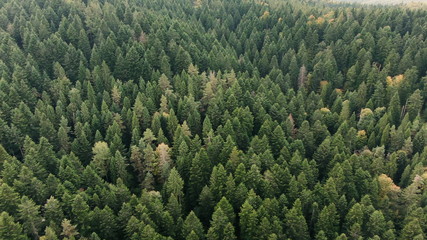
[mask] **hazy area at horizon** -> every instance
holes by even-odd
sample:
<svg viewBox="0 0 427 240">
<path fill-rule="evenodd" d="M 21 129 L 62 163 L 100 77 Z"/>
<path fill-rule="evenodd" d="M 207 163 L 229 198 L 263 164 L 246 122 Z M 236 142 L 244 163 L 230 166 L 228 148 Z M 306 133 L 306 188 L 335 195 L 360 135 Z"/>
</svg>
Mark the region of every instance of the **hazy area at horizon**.
<svg viewBox="0 0 427 240">
<path fill-rule="evenodd" d="M 401 4 L 408 5 L 408 4 L 412 6 L 412 7 L 416 7 L 417 5 L 421 6 L 425 6 L 426 3 L 427 5 L 427 0 L 335 0 L 334 2 L 356 3 L 365 4 L 373 4 L 392 5 L 397 5 Z"/>
</svg>

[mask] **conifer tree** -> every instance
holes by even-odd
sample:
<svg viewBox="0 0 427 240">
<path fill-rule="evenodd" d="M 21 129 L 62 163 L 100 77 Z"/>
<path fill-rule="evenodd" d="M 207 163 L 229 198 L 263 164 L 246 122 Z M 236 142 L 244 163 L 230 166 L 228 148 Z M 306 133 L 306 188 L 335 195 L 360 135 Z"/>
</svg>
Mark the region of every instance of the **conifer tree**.
<svg viewBox="0 0 427 240">
<path fill-rule="evenodd" d="M 306 221 L 302 213 L 301 203 L 300 199 L 297 199 L 294 203 L 292 208 L 286 213 L 285 220 L 286 229 L 288 236 L 292 237 L 292 239 L 297 239 L 301 240 L 308 239 L 310 238 Z"/>
<path fill-rule="evenodd" d="M 22 227 L 20 223 L 15 222 L 14 218 L 7 213 L 7 212 L 3 211 L 0 215 L 0 225 L 2 226 L 0 229 L 0 238 L 3 239 L 24 240 L 28 238 L 22 233 Z"/>
</svg>

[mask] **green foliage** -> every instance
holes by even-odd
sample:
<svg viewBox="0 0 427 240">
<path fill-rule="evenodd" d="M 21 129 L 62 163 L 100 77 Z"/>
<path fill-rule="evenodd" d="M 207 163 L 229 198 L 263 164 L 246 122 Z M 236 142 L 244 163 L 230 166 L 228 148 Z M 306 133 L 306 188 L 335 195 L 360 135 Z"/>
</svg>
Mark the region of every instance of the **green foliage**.
<svg viewBox="0 0 427 240">
<path fill-rule="evenodd" d="M 287 233 L 292 239 L 305 240 L 310 238 L 306 221 L 302 213 L 301 203 L 300 199 L 297 199 L 294 203 L 292 208 L 286 213 L 285 220 L 286 229 Z"/>
<path fill-rule="evenodd" d="M 224 239 L 231 240 L 235 239 L 235 234 L 233 225 L 230 223 L 228 218 L 225 214 L 221 208 L 219 208 L 213 213 L 211 222 L 210 227 L 207 233 L 207 239 L 210 240 L 215 240 Z"/>
<path fill-rule="evenodd" d="M 103 0 L 77 1 L 2 0 L 0 7 L 0 239 L 89 240 L 166 239 L 170 240 L 237 239 L 424 239 L 426 227 L 427 104 L 427 31 L 427 11 L 404 9 L 399 6 L 381 7 L 307 1 L 201 1 L 144 0 L 134 1 Z"/>
<path fill-rule="evenodd" d="M 0 238 L 2 239 L 19 240 L 23 240 L 28 239 L 22 232 L 22 227 L 20 223 L 15 222 L 13 217 L 11 216 L 6 212 L 2 212 L 0 215 L 0 225 L 2 226 L 0 229 Z"/>
</svg>

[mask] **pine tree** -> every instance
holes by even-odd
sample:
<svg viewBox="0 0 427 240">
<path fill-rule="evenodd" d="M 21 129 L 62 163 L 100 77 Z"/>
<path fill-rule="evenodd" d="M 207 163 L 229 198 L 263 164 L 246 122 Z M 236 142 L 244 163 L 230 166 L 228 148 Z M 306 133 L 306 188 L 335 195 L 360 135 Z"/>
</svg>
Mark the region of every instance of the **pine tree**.
<svg viewBox="0 0 427 240">
<path fill-rule="evenodd" d="M 207 225 L 208 223 L 214 208 L 214 202 L 212 194 L 208 186 L 205 186 L 202 190 L 199 196 L 198 201 L 200 207 L 195 209 L 204 225 Z"/>
<path fill-rule="evenodd" d="M 71 204 L 71 212 L 74 220 L 78 225 L 81 232 L 83 234 L 87 233 L 87 227 L 88 219 L 89 207 L 85 200 L 81 194 L 77 194 L 79 195 L 76 195 Z"/>
<path fill-rule="evenodd" d="M 205 150 L 202 148 L 199 153 L 196 154 L 192 161 L 191 168 L 190 167 L 189 189 L 189 202 L 193 204 L 198 197 L 204 186 L 207 182 L 208 181 L 207 176 L 209 173 L 210 168 L 208 162 L 208 157 Z"/>
<path fill-rule="evenodd" d="M 88 163 L 91 158 L 91 148 L 90 143 L 88 140 L 85 132 L 81 132 L 80 134 L 77 134 L 77 136 L 72 143 L 71 149 L 73 153 L 75 153 L 82 162 L 87 163 Z"/>
<path fill-rule="evenodd" d="M 420 223 L 418 219 L 415 219 L 410 222 L 406 224 L 402 230 L 401 234 L 400 239 L 424 239 L 424 234 L 420 225 Z"/>
<path fill-rule="evenodd" d="M 101 238 L 110 238 L 115 239 L 117 235 L 118 228 L 116 220 L 116 217 L 111 209 L 107 206 L 102 210 L 97 207 L 91 212 L 89 213 L 89 217 L 91 220 L 91 228 L 97 232 L 98 232 Z"/>
<path fill-rule="evenodd" d="M 285 224 L 287 233 L 292 239 L 301 240 L 310 239 L 307 224 L 305 219 L 303 215 L 302 214 L 301 202 L 298 198 L 294 203 L 292 208 L 286 213 L 285 218 Z"/>
<path fill-rule="evenodd" d="M 184 182 L 175 167 L 170 172 L 170 173 L 164 185 L 163 184 L 163 188 L 165 199 L 167 199 L 172 195 L 173 195 L 177 198 L 180 203 L 182 203 L 184 196 L 183 190 L 184 186 Z M 186 233 L 189 234 L 189 232 Z M 186 235 L 187 234 L 183 235 L 186 236 Z"/>
<path fill-rule="evenodd" d="M 222 164 L 218 164 L 220 165 L 214 167 L 210 178 L 210 188 L 215 199 L 217 202 L 225 193 L 225 186 L 227 175 L 226 177 L 226 172 Z"/>
<path fill-rule="evenodd" d="M 350 229 L 354 227 L 353 226 L 357 224 L 359 227 L 362 226 L 364 217 L 363 215 L 362 206 L 359 204 L 361 203 L 357 203 L 353 205 L 348 212 L 345 218 L 345 225 L 346 227 L 348 232 L 350 232 Z"/>
<path fill-rule="evenodd" d="M 109 170 L 109 161 L 111 157 L 110 149 L 109 148 L 107 143 L 105 142 L 97 142 L 92 149 L 93 155 L 93 159 L 91 163 L 97 171 L 98 174 L 102 177 L 106 177 Z"/>
<path fill-rule="evenodd" d="M 190 234 L 189 233 L 185 239 L 186 240 L 198 240 L 200 239 L 197 234 L 193 231 L 191 231 Z"/>
<path fill-rule="evenodd" d="M 70 220 L 66 219 L 64 219 L 61 224 L 62 228 L 62 231 L 61 235 L 65 236 L 70 239 L 71 239 L 75 238 L 73 237 L 79 234 L 76 229 L 76 225 L 72 225 Z"/>
<path fill-rule="evenodd" d="M 20 223 L 15 222 L 13 217 L 8 214 L 8 213 L 3 211 L 0 215 L 0 226 L 2 226 L 0 229 L 0 239 L 22 240 L 28 239 L 27 238 L 22 232 L 22 227 Z"/>
<path fill-rule="evenodd" d="M 389 108 L 388 108 L 390 119 L 392 124 L 398 125 L 400 122 L 401 113 L 401 109 L 400 100 L 398 92 L 395 92 L 393 96 L 390 101 Z"/>
<path fill-rule="evenodd" d="M 23 224 L 23 228 L 26 233 L 32 236 L 36 239 L 39 237 L 39 231 L 41 226 L 42 220 L 39 210 L 40 206 L 36 205 L 32 200 L 25 196 L 21 198 L 21 202 L 18 206 L 18 215 Z"/>
<path fill-rule="evenodd" d="M 228 218 L 231 224 L 232 223 L 234 226 L 236 219 L 235 212 L 233 207 L 227 199 L 228 198 L 222 197 L 221 199 L 215 207 L 215 211 L 216 210 L 219 208 L 221 208 Z"/>
<path fill-rule="evenodd" d="M 11 187 L 6 183 L 1 183 L 0 186 L 0 211 L 2 212 L 6 212 L 10 214 L 15 214 L 18 206 L 17 204 L 19 199 L 19 194 Z"/>
<path fill-rule="evenodd" d="M 370 217 L 367 225 L 368 227 L 368 234 L 371 236 L 375 236 L 375 235 L 379 236 L 383 236 L 384 232 L 387 230 L 386 227 L 386 222 L 384 217 L 381 211 L 374 211 Z"/>
<path fill-rule="evenodd" d="M 418 88 L 408 99 L 407 106 L 407 111 L 409 115 L 410 120 L 413 121 L 418 114 L 420 113 L 423 103 L 423 97 L 421 96 L 421 92 Z"/>
<path fill-rule="evenodd" d="M 54 229 L 50 227 L 46 227 L 45 231 L 45 235 L 41 237 L 40 238 L 40 239 L 45 240 L 57 240 L 59 239 Z"/>
<path fill-rule="evenodd" d="M 140 54 L 135 46 L 132 46 L 129 50 L 125 57 L 124 61 L 125 63 L 125 68 L 126 74 L 124 79 L 121 80 L 128 80 L 130 79 L 135 80 L 139 79 L 141 72 L 142 68 L 140 67 L 142 66 L 141 62 L 141 58 Z"/>
<path fill-rule="evenodd" d="M 258 216 L 256 210 L 250 205 L 248 201 L 246 201 L 242 206 L 239 216 L 240 218 L 240 236 L 244 238 L 245 239 L 258 239 L 257 229 L 258 223 Z"/>
<path fill-rule="evenodd" d="M 274 130 L 270 138 L 270 143 L 273 155 L 277 158 L 279 156 L 280 152 L 280 150 L 284 147 L 286 142 L 285 137 L 285 135 L 282 128 L 281 128 L 279 124 Z"/>
<path fill-rule="evenodd" d="M 337 237 L 339 228 L 339 216 L 338 214 L 334 203 L 331 204 L 323 208 L 324 209 L 320 212 L 318 221 L 316 225 L 316 227 L 319 232 L 322 231 L 324 232 L 327 239 L 333 239 Z"/>
<path fill-rule="evenodd" d="M 125 158 L 121 155 L 120 151 L 116 151 L 114 156 L 111 156 L 108 164 L 110 173 L 110 179 L 116 184 L 119 178 L 123 181 L 125 185 L 129 184 L 130 178 L 129 174 L 126 168 L 127 168 L 128 164 L 125 162 Z"/>
<path fill-rule="evenodd" d="M 46 222 L 50 224 L 50 225 L 59 224 L 59 222 L 61 222 L 64 217 L 60 202 L 58 200 L 51 196 L 47 201 L 45 205 L 44 206 L 44 216 L 46 220 Z M 59 225 L 56 226 L 59 227 Z"/>
<path fill-rule="evenodd" d="M 204 239 L 205 237 L 203 226 L 199 219 L 198 218 L 193 211 L 191 211 L 186 218 L 183 224 L 182 232 L 182 236 L 185 237 L 191 235 L 189 234 L 197 236 L 198 239 Z"/>
<path fill-rule="evenodd" d="M 229 222 L 228 218 L 222 210 L 223 209 L 219 208 L 213 213 L 209 229 L 206 236 L 207 239 L 210 240 L 231 239 L 229 240 L 235 239 L 234 226 Z"/>
<path fill-rule="evenodd" d="M 187 51 L 182 48 L 182 46 L 179 46 L 175 59 L 173 67 L 174 66 L 175 66 L 174 69 L 175 74 L 180 74 L 183 70 L 187 70 L 192 60 L 191 61 L 191 57 Z"/>
<path fill-rule="evenodd" d="M 28 168 L 25 166 L 23 166 L 19 174 L 15 180 L 13 182 L 13 186 L 17 191 L 18 192 L 24 195 L 29 196 L 37 201 L 37 203 L 41 204 L 44 200 L 46 196 L 45 195 L 46 191 L 45 186 L 42 181 L 35 177 L 33 172 Z"/>
</svg>

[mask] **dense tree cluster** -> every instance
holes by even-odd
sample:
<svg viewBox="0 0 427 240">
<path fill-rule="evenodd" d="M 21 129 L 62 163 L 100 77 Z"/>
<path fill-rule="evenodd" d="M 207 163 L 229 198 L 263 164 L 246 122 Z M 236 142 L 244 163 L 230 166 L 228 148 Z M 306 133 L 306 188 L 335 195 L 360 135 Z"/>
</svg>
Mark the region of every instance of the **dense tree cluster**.
<svg viewBox="0 0 427 240">
<path fill-rule="evenodd" d="M 88 240 L 151 239 L 202 240 L 347 239 L 392 240 L 425 239 L 427 232 L 427 122 L 427 11 L 396 8 L 329 6 L 278 1 L 208 0 L 0 0 L 0 239 Z"/>
</svg>

